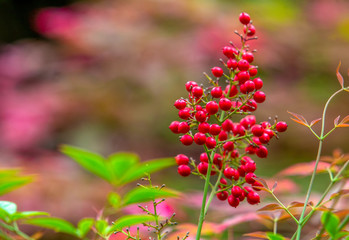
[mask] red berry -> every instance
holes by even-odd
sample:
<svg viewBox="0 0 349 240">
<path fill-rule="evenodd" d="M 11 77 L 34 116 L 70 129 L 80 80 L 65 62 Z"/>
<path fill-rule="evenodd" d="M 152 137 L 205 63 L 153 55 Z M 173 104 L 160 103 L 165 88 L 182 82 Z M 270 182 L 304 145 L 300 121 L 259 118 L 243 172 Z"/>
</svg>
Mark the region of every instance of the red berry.
<svg viewBox="0 0 349 240">
<path fill-rule="evenodd" d="M 247 94 L 247 92 L 245 84 L 241 84 L 240 87 L 240 92 L 243 94 Z"/>
<path fill-rule="evenodd" d="M 196 82 L 192 81 L 188 81 L 185 85 L 187 91 L 190 92 L 191 92 L 191 91 L 193 87 L 198 86 L 198 84 Z"/>
<path fill-rule="evenodd" d="M 234 169 L 230 167 L 228 167 L 224 169 L 223 173 L 226 178 L 231 180 L 234 176 L 234 171 L 233 171 Z"/>
<path fill-rule="evenodd" d="M 191 172 L 191 170 L 189 166 L 185 165 L 180 165 L 177 170 L 180 175 L 184 177 L 189 176 Z"/>
<path fill-rule="evenodd" d="M 251 20 L 249 14 L 248 14 L 244 12 L 242 12 L 239 17 L 240 22 L 245 25 L 249 24 Z"/>
<path fill-rule="evenodd" d="M 255 181 L 252 185 L 253 190 L 257 191 L 261 191 L 261 188 L 259 188 L 264 186 L 258 181 Z"/>
<path fill-rule="evenodd" d="M 208 114 L 213 115 L 217 113 L 219 109 L 219 105 L 214 101 L 211 101 L 206 104 L 206 109 L 208 113 Z"/>
<path fill-rule="evenodd" d="M 198 98 L 202 97 L 203 93 L 203 89 L 201 87 L 197 86 L 196 86 L 192 88 L 192 91 L 191 91 L 194 97 Z"/>
<path fill-rule="evenodd" d="M 247 183 L 252 184 L 256 181 L 255 180 L 254 178 L 257 176 L 253 173 L 250 172 L 246 174 L 245 179 Z"/>
<path fill-rule="evenodd" d="M 261 91 L 256 91 L 254 94 L 253 99 L 258 103 L 263 103 L 265 101 L 266 97 L 265 93 Z"/>
<path fill-rule="evenodd" d="M 177 165 L 188 165 L 189 161 L 189 159 L 186 155 L 182 154 L 178 154 L 175 158 Z"/>
<path fill-rule="evenodd" d="M 268 134 L 267 133 L 263 133 L 259 138 L 259 141 L 263 144 L 267 144 L 270 140 L 270 138 Z"/>
<path fill-rule="evenodd" d="M 247 202 L 252 205 L 257 204 L 260 202 L 260 197 L 256 192 L 252 191 L 250 191 L 247 196 Z"/>
<path fill-rule="evenodd" d="M 213 98 L 220 98 L 222 96 L 223 92 L 221 88 L 222 87 L 214 87 L 213 89 L 212 87 L 211 94 Z"/>
<path fill-rule="evenodd" d="M 238 63 L 238 66 L 237 66 L 240 71 L 247 71 L 250 67 L 250 66 L 248 61 L 243 59 L 244 60 L 240 60 Z"/>
<path fill-rule="evenodd" d="M 193 142 L 193 138 L 189 135 L 183 135 L 180 139 L 180 140 L 184 146 L 185 145 L 188 146 L 192 144 Z"/>
<path fill-rule="evenodd" d="M 234 142 L 228 141 L 230 142 L 227 142 L 223 144 L 223 148 L 227 151 L 230 152 L 234 150 Z"/>
<path fill-rule="evenodd" d="M 248 154 L 255 154 L 256 150 L 256 147 L 252 145 L 248 145 L 245 149 L 245 152 Z"/>
<path fill-rule="evenodd" d="M 254 190 L 250 187 L 249 186 L 245 186 L 244 189 L 245 190 L 244 193 L 248 193 Z M 247 197 L 247 194 L 246 195 Z"/>
<path fill-rule="evenodd" d="M 181 133 L 185 133 L 189 132 L 190 128 L 187 122 L 180 122 L 178 125 L 178 132 Z"/>
<path fill-rule="evenodd" d="M 240 201 L 237 197 L 236 199 L 233 195 L 230 195 L 228 198 L 228 202 L 230 206 L 235 207 L 235 208 L 239 205 Z"/>
<path fill-rule="evenodd" d="M 234 150 L 231 154 L 232 159 L 233 158 L 235 158 L 239 157 L 239 152 L 236 150 Z"/>
<path fill-rule="evenodd" d="M 250 75 L 248 71 L 242 71 L 238 73 L 237 76 L 238 79 L 240 84 L 242 84 L 246 81 L 250 79 Z"/>
<path fill-rule="evenodd" d="M 205 112 L 203 111 L 197 111 L 195 115 L 195 119 L 200 122 L 205 122 L 207 118 L 207 116 Z"/>
<path fill-rule="evenodd" d="M 195 133 L 194 138 L 194 142 L 199 145 L 201 145 L 205 144 L 206 140 L 206 137 L 204 133 L 197 132 L 199 133 Z"/>
<path fill-rule="evenodd" d="M 223 69 L 219 67 L 213 67 L 211 70 L 212 74 L 216 77 L 218 78 L 222 76 L 223 74 Z"/>
<path fill-rule="evenodd" d="M 170 124 L 169 128 L 173 133 L 178 134 L 179 133 L 178 128 L 179 122 L 178 121 L 174 121 Z"/>
<path fill-rule="evenodd" d="M 264 132 L 265 134 L 266 132 L 271 140 L 274 135 L 275 135 L 274 131 L 268 128 L 264 130 Z"/>
<path fill-rule="evenodd" d="M 251 92 L 255 90 L 255 85 L 253 81 L 249 80 L 245 82 L 244 85 L 246 89 L 247 94 L 248 93 Z"/>
<path fill-rule="evenodd" d="M 259 146 L 256 152 L 256 155 L 261 158 L 266 158 L 268 154 L 268 151 L 266 147 L 261 145 L 262 146 Z"/>
<path fill-rule="evenodd" d="M 265 129 L 272 127 L 271 126 L 271 124 L 269 122 L 265 121 L 261 123 L 261 126 Z"/>
<path fill-rule="evenodd" d="M 228 198 L 228 194 L 229 195 L 227 191 L 220 191 L 222 192 L 218 192 L 216 195 L 219 200 L 224 201 Z"/>
<path fill-rule="evenodd" d="M 216 140 L 212 137 L 208 137 L 207 139 L 206 137 L 206 144 L 207 148 L 211 149 L 215 148 L 217 143 L 216 144 Z"/>
<path fill-rule="evenodd" d="M 247 33 L 247 36 L 251 36 L 250 37 L 254 35 L 256 31 L 255 27 L 251 24 L 248 26 L 246 27 L 245 25 L 244 28 L 244 33 L 248 32 Z M 247 28 L 247 27 L 248 27 L 248 31 Z"/>
<path fill-rule="evenodd" d="M 228 135 L 225 131 L 221 131 L 218 136 L 218 139 L 219 141 L 223 141 L 227 140 L 228 136 Z"/>
<path fill-rule="evenodd" d="M 222 129 L 227 132 L 231 131 L 233 130 L 233 126 L 234 126 L 232 121 L 230 119 L 226 119 L 222 124 Z"/>
<path fill-rule="evenodd" d="M 222 178 L 220 180 L 221 185 L 222 183 L 223 185 L 223 186 L 219 185 L 222 187 L 223 187 L 228 184 L 227 183 L 226 179 Z"/>
<path fill-rule="evenodd" d="M 276 129 L 278 132 L 282 132 L 286 131 L 288 126 L 286 122 L 281 121 L 276 124 Z"/>
<path fill-rule="evenodd" d="M 231 58 L 227 61 L 227 67 L 231 69 L 235 69 L 234 70 L 238 67 L 238 64 L 236 60 Z"/>
<path fill-rule="evenodd" d="M 221 131 L 221 127 L 217 124 L 212 124 L 210 127 L 209 133 L 212 135 L 214 135 L 214 136 L 219 134 Z"/>
<path fill-rule="evenodd" d="M 254 125 L 251 129 L 252 134 L 257 137 L 263 136 L 261 135 L 264 133 L 264 129 L 261 125 L 257 124 L 258 125 Z"/>
<path fill-rule="evenodd" d="M 243 194 L 243 190 L 238 186 L 234 186 L 231 191 L 232 195 L 237 198 L 241 195 Z"/>
<path fill-rule="evenodd" d="M 223 51 L 222 49 L 224 55 L 229 58 L 235 58 L 235 55 L 233 55 L 238 53 L 236 49 L 232 47 L 228 46 L 223 47 Z"/>
<path fill-rule="evenodd" d="M 244 177 L 246 173 L 245 170 L 245 166 L 241 165 L 242 166 L 238 167 L 237 171 L 238 171 L 240 177 Z"/>
<path fill-rule="evenodd" d="M 256 76 L 258 73 L 258 69 L 254 67 L 253 67 L 249 69 L 249 72 L 250 76 Z"/>
<path fill-rule="evenodd" d="M 202 175 L 206 175 L 207 173 L 208 167 L 208 163 L 204 162 L 200 162 L 197 166 L 199 173 L 204 174 Z"/>
<path fill-rule="evenodd" d="M 247 163 L 245 166 L 245 170 L 247 173 L 251 173 L 255 172 L 256 168 L 256 164 L 254 163 Z"/>
<path fill-rule="evenodd" d="M 224 111 L 228 111 L 230 110 L 232 106 L 232 103 L 229 99 L 225 98 L 221 98 L 219 101 L 219 107 Z"/>
<path fill-rule="evenodd" d="M 206 122 L 203 122 L 199 124 L 198 127 L 198 131 L 205 134 L 206 133 L 208 133 L 210 128 L 210 124 Z"/>
<path fill-rule="evenodd" d="M 200 162 L 204 162 L 208 163 L 208 157 L 206 153 L 201 153 L 200 156 Z"/>
<path fill-rule="evenodd" d="M 185 108 L 186 106 L 186 101 L 183 99 L 179 99 L 175 101 L 174 106 L 179 110 L 181 110 Z"/>
<path fill-rule="evenodd" d="M 246 60 L 247 61 L 249 62 L 247 63 L 252 63 L 254 59 L 254 55 L 250 52 L 246 52 L 242 54 L 242 59 Z"/>
<path fill-rule="evenodd" d="M 256 110 L 257 108 L 257 104 L 255 100 L 251 99 L 249 100 L 248 100 L 246 105 L 244 107 L 243 105 L 243 110 L 249 111 L 252 112 Z"/>
<path fill-rule="evenodd" d="M 185 108 L 181 110 L 180 110 L 178 114 L 180 118 L 185 120 L 190 118 L 191 114 L 190 111 L 192 110 L 189 108 Z"/>
<path fill-rule="evenodd" d="M 234 137 L 235 136 L 244 136 L 245 134 L 245 128 L 240 124 L 236 124 L 233 130 Z"/>
<path fill-rule="evenodd" d="M 256 84 L 255 85 L 256 90 L 258 90 L 262 88 L 263 86 L 263 82 L 260 78 L 256 78 L 252 81 Z"/>
<path fill-rule="evenodd" d="M 236 86 L 237 85 L 232 85 L 230 88 L 230 85 L 227 85 L 225 89 L 225 94 L 229 94 L 229 97 L 233 97 L 238 94 L 238 90 Z"/>
</svg>

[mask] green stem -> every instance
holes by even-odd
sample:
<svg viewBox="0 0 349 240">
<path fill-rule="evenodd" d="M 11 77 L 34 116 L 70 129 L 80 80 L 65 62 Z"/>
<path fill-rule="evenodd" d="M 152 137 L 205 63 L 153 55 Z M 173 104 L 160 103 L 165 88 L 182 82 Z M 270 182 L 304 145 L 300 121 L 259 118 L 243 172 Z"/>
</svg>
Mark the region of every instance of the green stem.
<svg viewBox="0 0 349 240">
<path fill-rule="evenodd" d="M 216 191 L 220 182 L 221 177 L 222 175 L 222 171 L 219 171 L 219 173 L 216 184 L 214 185 L 212 189 L 208 200 L 206 204 L 204 214 L 206 215 L 212 200 L 216 193 Z"/>
<path fill-rule="evenodd" d="M 291 217 L 292 217 L 294 221 L 298 224 L 299 223 L 297 219 L 295 217 L 287 208 L 288 207 L 285 207 L 283 203 L 279 200 L 273 192 L 270 192 L 271 194 L 274 198 L 280 205 L 290 216 Z"/>
<path fill-rule="evenodd" d="M 306 199 L 304 205 L 299 221 L 297 229 L 297 235 L 296 240 L 300 240 L 302 227 L 303 227 L 303 221 L 306 209 L 312 190 L 317 170 L 318 165 L 320 161 L 320 159 L 322 148 L 324 137 L 325 122 L 326 112 L 329 104 L 333 97 L 345 89 L 342 88 L 334 93 L 330 97 L 327 101 L 323 110 L 322 119 L 321 133 L 319 139 L 319 143 L 317 155 L 313 173 L 312 174 L 311 178 L 307 192 Z"/>
</svg>

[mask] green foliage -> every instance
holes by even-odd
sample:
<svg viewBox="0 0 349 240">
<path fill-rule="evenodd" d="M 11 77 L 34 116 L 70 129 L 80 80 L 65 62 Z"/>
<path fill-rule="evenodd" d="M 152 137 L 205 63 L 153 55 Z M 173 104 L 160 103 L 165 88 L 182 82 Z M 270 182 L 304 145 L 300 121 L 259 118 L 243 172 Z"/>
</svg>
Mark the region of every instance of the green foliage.
<svg viewBox="0 0 349 240">
<path fill-rule="evenodd" d="M 4 169 L 0 170 L 0 196 L 12 191 L 16 189 L 33 181 L 33 177 L 31 176 L 23 176 L 19 175 L 20 171 L 19 169 Z"/>
<path fill-rule="evenodd" d="M 29 219 L 25 220 L 24 223 L 38 226 L 54 230 L 54 231 L 59 232 L 66 233 L 74 236 L 78 236 L 76 228 L 69 222 L 65 220 L 59 218 L 51 217 L 40 217 L 42 218 L 37 218 Z"/>
<path fill-rule="evenodd" d="M 349 234 L 348 232 L 342 231 L 341 232 L 340 223 L 340 219 L 333 213 L 329 211 L 322 213 L 321 221 L 326 231 L 331 237 L 333 240 L 340 239 L 345 236 L 348 236 Z"/>
<path fill-rule="evenodd" d="M 154 221 L 155 220 L 154 216 L 146 215 L 128 215 L 120 218 L 116 221 L 114 223 L 111 229 L 109 229 L 108 233 L 110 234 L 113 232 L 117 231 L 121 231 L 123 228 L 131 226 L 142 223 Z"/>
<path fill-rule="evenodd" d="M 285 239 L 282 235 L 274 233 L 268 232 L 267 235 L 268 239 L 271 240 L 283 240 Z"/>
<path fill-rule="evenodd" d="M 94 219 L 90 218 L 85 218 L 79 221 L 77 231 L 76 231 L 78 236 L 81 238 L 85 237 L 86 235 L 89 231 L 93 225 L 95 221 Z"/>
</svg>

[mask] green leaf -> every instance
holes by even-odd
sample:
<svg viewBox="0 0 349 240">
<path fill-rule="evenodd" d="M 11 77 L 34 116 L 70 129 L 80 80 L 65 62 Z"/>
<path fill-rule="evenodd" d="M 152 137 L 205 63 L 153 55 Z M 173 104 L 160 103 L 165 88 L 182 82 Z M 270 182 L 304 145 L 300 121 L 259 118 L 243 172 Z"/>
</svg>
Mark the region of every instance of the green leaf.
<svg viewBox="0 0 349 240">
<path fill-rule="evenodd" d="M 337 227 L 338 227 L 340 223 L 340 219 L 334 214 L 328 211 L 322 214 L 321 221 L 324 226 L 326 230 L 330 235 L 330 236 L 334 238 L 338 231 Z"/>
<path fill-rule="evenodd" d="M 278 234 L 273 234 L 275 233 L 268 232 L 267 235 L 269 240 L 283 240 L 285 239 L 282 235 Z"/>
<path fill-rule="evenodd" d="M 33 181 L 33 178 L 29 176 L 27 177 L 19 177 L 3 180 L 0 181 L 0 195 L 3 195 L 16 189 Z"/>
<path fill-rule="evenodd" d="M 108 196 L 108 201 L 111 206 L 115 208 L 119 208 L 121 204 L 121 199 L 120 195 L 114 192 L 111 192 Z"/>
<path fill-rule="evenodd" d="M 335 235 L 334 239 L 341 239 L 346 236 L 349 236 L 349 232 L 343 231 L 339 231 L 341 232 L 337 232 L 336 237 Z"/>
<path fill-rule="evenodd" d="M 139 187 L 130 191 L 124 196 L 123 201 L 123 205 L 128 205 L 136 203 L 146 202 L 160 198 L 176 197 L 179 196 L 179 192 L 169 189 L 164 189 L 148 188 Z"/>
<path fill-rule="evenodd" d="M 51 217 L 40 217 L 42 218 L 38 218 L 28 219 L 23 223 L 33 225 L 46 228 L 51 229 L 57 232 L 60 232 L 69 234 L 74 236 L 78 236 L 77 233 L 77 229 L 69 222 L 63 219 Z"/>
<path fill-rule="evenodd" d="M 129 169 L 133 169 L 135 165 L 139 162 L 139 156 L 135 154 L 131 153 L 121 152 L 119 153 L 115 153 L 108 157 L 108 158 L 110 169 L 113 174 L 113 180 L 114 184 L 117 184 L 118 182 Z"/>
<path fill-rule="evenodd" d="M 62 145 L 60 149 L 62 153 L 70 157 L 78 163 L 84 168 L 94 174 L 104 179 L 109 182 L 111 182 L 112 177 L 110 172 L 109 169 L 106 164 L 106 160 L 101 156 L 95 153 L 89 151 L 74 147 L 66 145 Z"/>
<path fill-rule="evenodd" d="M 94 219 L 92 218 L 85 218 L 81 220 L 80 220 L 78 224 L 77 235 L 81 238 L 85 237 L 85 236 L 89 231 L 93 225 L 94 223 Z"/>
<path fill-rule="evenodd" d="M 107 234 L 110 234 L 116 231 L 120 231 L 124 228 L 138 224 L 154 221 L 155 220 L 154 216 L 146 215 L 128 215 L 120 218 L 115 221 L 114 224 L 109 230 Z"/>
<path fill-rule="evenodd" d="M 49 216 L 50 214 L 46 212 L 34 211 L 26 211 L 24 212 L 15 212 L 17 213 L 13 214 L 12 219 L 13 221 L 21 219 L 30 218 L 36 216 Z"/>
<path fill-rule="evenodd" d="M 14 215 L 12 214 L 16 213 L 17 209 L 17 205 L 15 203 L 7 201 L 0 201 L 0 208 L 5 211 L 8 215 Z"/>
<path fill-rule="evenodd" d="M 173 158 L 162 158 L 164 159 L 159 159 L 147 161 L 140 164 L 136 167 L 132 169 L 130 169 L 125 173 L 123 178 L 120 180 L 120 184 L 124 184 L 139 179 L 143 177 L 147 174 L 150 174 L 168 167 L 175 165 L 175 162 Z"/>
<path fill-rule="evenodd" d="M 95 226 L 98 233 L 104 236 L 106 235 L 106 230 L 108 226 L 108 224 L 106 220 L 103 219 L 99 219 L 101 220 L 97 220 L 95 223 Z"/>
</svg>

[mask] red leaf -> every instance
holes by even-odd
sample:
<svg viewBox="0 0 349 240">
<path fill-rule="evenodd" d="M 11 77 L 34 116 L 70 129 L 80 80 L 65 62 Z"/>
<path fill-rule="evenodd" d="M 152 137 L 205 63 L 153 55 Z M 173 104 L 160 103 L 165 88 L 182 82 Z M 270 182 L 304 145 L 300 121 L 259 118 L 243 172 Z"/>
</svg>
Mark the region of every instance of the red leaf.
<svg viewBox="0 0 349 240">
<path fill-rule="evenodd" d="M 335 193 L 333 193 L 330 197 L 331 200 L 338 197 L 342 197 L 341 196 L 349 194 L 349 189 L 343 189 Z"/>
<path fill-rule="evenodd" d="M 269 239 L 266 232 L 257 231 L 259 232 L 255 232 L 242 235 L 244 236 L 253 237 L 263 239 Z"/>
<path fill-rule="evenodd" d="M 245 222 L 251 222 L 251 221 L 259 219 L 259 215 L 254 212 L 246 213 L 245 211 L 245 213 L 237 215 L 231 218 L 229 218 L 223 221 L 222 224 L 219 224 L 217 230 L 221 232 L 222 231 L 223 231 L 229 227 Z"/>
<path fill-rule="evenodd" d="M 301 163 L 299 163 L 291 166 L 285 169 L 278 174 L 278 175 L 285 176 L 292 176 L 296 175 L 303 176 L 311 175 L 314 170 L 315 165 L 315 161 L 311 161 L 313 162 Z M 331 164 L 323 162 L 319 162 L 318 167 L 316 173 L 325 172 L 327 168 L 330 168 Z"/>
<path fill-rule="evenodd" d="M 349 124 L 340 124 L 338 125 L 336 126 L 338 127 L 349 127 Z"/>
<path fill-rule="evenodd" d="M 338 123 L 340 116 L 338 116 L 334 121 L 334 125 L 335 127 L 339 124 Z"/>
<path fill-rule="evenodd" d="M 296 122 L 305 126 L 308 126 L 308 124 L 305 118 L 301 115 L 288 111 L 286 111 L 290 114 L 295 118 L 292 118 L 290 119 Z"/>
<path fill-rule="evenodd" d="M 275 210 L 282 209 L 279 204 L 278 204 L 273 203 L 269 204 L 257 210 L 258 211 L 271 211 Z"/>
<path fill-rule="evenodd" d="M 319 118 L 314 120 L 310 123 L 310 127 L 318 123 L 321 119 L 322 118 Z"/>
<path fill-rule="evenodd" d="M 343 88 L 344 84 L 344 80 L 342 76 L 339 72 L 339 69 L 341 65 L 341 63 L 340 61 L 336 70 L 336 72 L 337 78 L 342 88 Z"/>
<path fill-rule="evenodd" d="M 344 124 L 348 122 L 349 122 L 349 115 L 345 116 L 347 117 L 344 117 L 340 123 L 340 124 Z"/>
<path fill-rule="evenodd" d="M 287 207 L 288 209 L 292 208 L 303 207 L 304 205 L 304 203 L 295 201 L 293 202 L 291 202 Z M 313 204 L 314 203 L 310 202 L 306 205 L 313 206 Z"/>
</svg>

